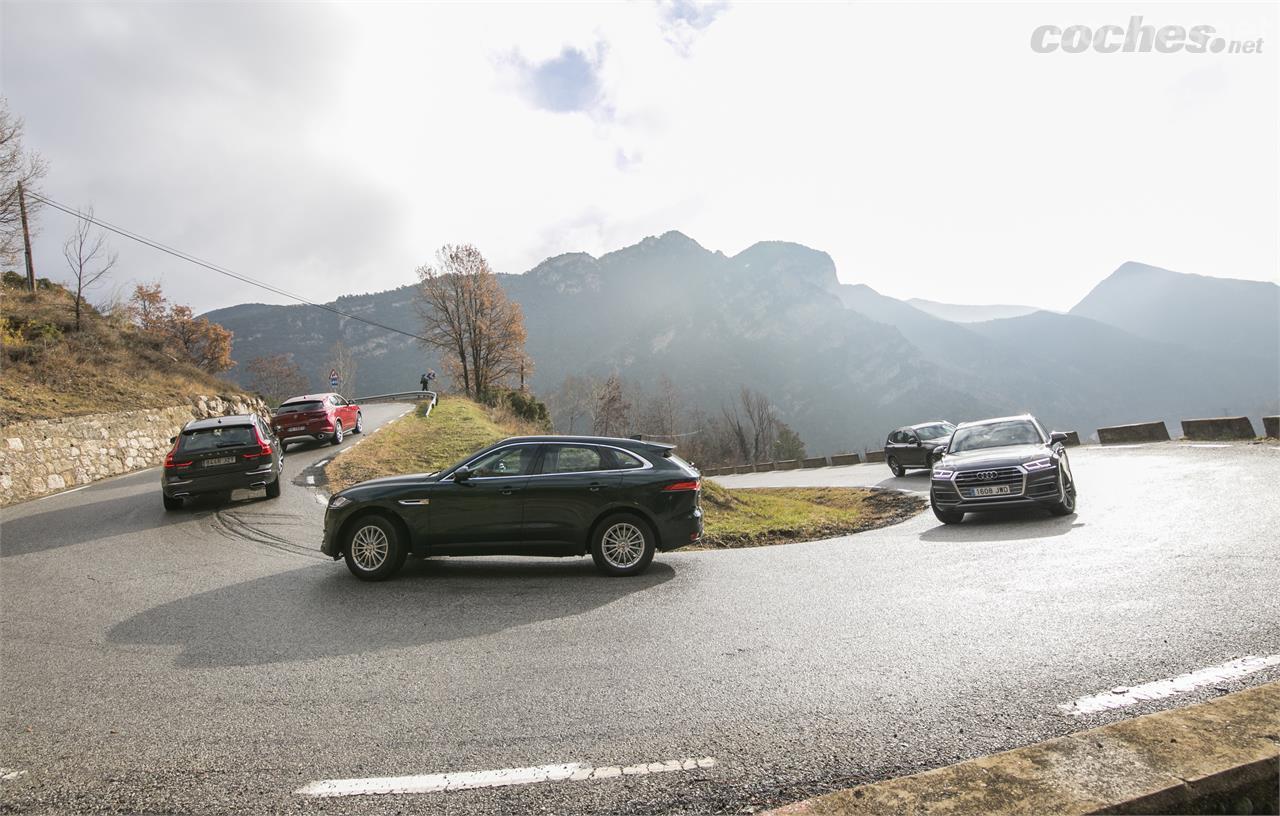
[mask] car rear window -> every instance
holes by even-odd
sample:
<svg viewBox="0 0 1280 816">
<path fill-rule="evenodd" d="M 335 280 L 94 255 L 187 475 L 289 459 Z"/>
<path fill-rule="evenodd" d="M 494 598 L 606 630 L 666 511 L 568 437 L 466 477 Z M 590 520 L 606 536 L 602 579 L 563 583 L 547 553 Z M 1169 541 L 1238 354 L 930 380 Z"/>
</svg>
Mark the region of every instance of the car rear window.
<svg viewBox="0 0 1280 816">
<path fill-rule="evenodd" d="M 248 425 L 235 425 L 233 426 L 220 426 L 183 432 L 180 438 L 179 451 L 183 453 L 196 453 L 224 448 L 257 445 L 257 438 L 253 428 Z"/>
<path fill-rule="evenodd" d="M 277 412 L 278 415 L 292 413 L 318 411 L 324 409 L 324 403 L 321 401 L 304 401 L 300 402 L 286 403 L 280 406 Z"/>
</svg>

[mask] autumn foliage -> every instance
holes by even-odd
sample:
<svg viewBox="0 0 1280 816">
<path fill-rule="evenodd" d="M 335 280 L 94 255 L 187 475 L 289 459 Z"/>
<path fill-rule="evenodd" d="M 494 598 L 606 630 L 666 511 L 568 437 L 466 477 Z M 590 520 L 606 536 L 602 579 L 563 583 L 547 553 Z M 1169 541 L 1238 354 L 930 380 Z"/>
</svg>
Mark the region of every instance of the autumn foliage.
<svg viewBox="0 0 1280 816">
<path fill-rule="evenodd" d="M 202 317 L 195 317 L 189 306 L 168 304 L 159 284 L 137 284 L 129 305 L 129 313 L 138 328 L 163 342 L 167 350 L 177 358 L 192 363 L 204 371 L 215 374 L 229 369 L 234 363 L 230 356 L 232 332 Z"/>
</svg>

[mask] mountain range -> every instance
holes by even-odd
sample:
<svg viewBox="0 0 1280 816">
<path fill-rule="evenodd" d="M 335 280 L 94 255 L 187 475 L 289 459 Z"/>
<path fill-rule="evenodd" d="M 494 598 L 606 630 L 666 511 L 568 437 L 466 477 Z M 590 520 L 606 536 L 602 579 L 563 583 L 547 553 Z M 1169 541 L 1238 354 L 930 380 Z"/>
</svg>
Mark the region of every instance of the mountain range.
<svg viewBox="0 0 1280 816">
<path fill-rule="evenodd" d="M 578 252 L 551 257 L 524 274 L 498 276 L 509 296 L 522 305 L 534 369 L 530 387 L 547 396 L 569 375 L 607 376 L 615 371 L 640 391 L 665 374 L 689 404 L 714 412 L 744 385 L 769 394 L 781 418 L 799 432 L 812 454 L 880 447 L 887 431 L 899 425 L 940 417 L 955 421 L 1030 411 L 1058 430 L 1078 430 L 1086 439 L 1099 425 L 1239 413 L 1255 417 L 1280 409 L 1280 288 L 1276 284 L 1187 275 L 1133 262 L 1124 263 L 1065 315 L 1016 306 L 969 307 L 894 299 L 865 286 L 840 283 L 830 255 L 795 243 L 762 241 L 733 256 L 706 249 L 682 233 L 670 232 L 598 257 Z M 412 339 L 305 305 L 246 304 L 213 311 L 206 316 L 234 331 L 233 357 L 242 363 L 257 356 L 287 351 L 322 390 L 328 350 L 339 337 L 356 352 L 358 363 L 356 391 L 367 394 L 415 388 L 421 372 L 440 363 Z M 344 312 L 416 332 L 415 286 L 340 298 L 331 305 Z M 240 365 L 229 373 L 233 379 L 246 377 Z"/>
</svg>

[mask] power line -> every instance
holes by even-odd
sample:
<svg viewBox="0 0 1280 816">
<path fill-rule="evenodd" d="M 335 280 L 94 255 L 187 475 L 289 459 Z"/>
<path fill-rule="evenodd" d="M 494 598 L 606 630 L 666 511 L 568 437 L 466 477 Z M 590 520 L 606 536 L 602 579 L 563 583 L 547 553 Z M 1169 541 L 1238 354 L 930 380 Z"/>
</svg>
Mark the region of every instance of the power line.
<svg viewBox="0 0 1280 816">
<path fill-rule="evenodd" d="M 26 195 L 54 208 L 116 234 L 217 273 L 313 307 L 327 311 L 336 315 L 428 343 L 425 337 L 346 312 L 325 304 L 317 303 L 283 289 L 216 265 L 123 228 L 71 208 L 34 191 L 26 191 Z"/>
</svg>

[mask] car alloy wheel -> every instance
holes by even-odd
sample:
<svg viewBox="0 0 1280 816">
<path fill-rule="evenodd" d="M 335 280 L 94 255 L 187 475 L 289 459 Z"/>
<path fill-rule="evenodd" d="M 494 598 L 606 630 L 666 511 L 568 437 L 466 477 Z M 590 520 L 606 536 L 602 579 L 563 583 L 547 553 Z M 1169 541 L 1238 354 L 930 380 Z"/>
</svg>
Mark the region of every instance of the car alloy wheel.
<svg viewBox="0 0 1280 816">
<path fill-rule="evenodd" d="M 335 429 L 333 435 L 332 444 L 337 445 L 341 444 L 344 438 L 344 434 L 341 421 L 335 421 Z"/>
<path fill-rule="evenodd" d="M 356 422 L 354 429 L 354 433 L 363 433 L 363 420 L 362 413 L 357 413 Z"/>
<path fill-rule="evenodd" d="M 386 533 L 377 525 L 369 524 L 358 529 L 353 536 L 350 545 L 352 560 L 359 569 L 368 572 L 376 571 L 386 562 L 390 546 Z"/>
<path fill-rule="evenodd" d="M 890 456 L 887 461 L 888 465 L 895 477 L 902 477 L 905 473 L 905 469 L 898 462 L 895 457 Z"/>
<path fill-rule="evenodd" d="M 619 522 L 612 525 L 605 531 L 601 541 L 601 554 L 607 563 L 619 569 L 627 569 L 635 565 L 645 553 L 645 538 L 639 528 L 630 522 Z"/>
</svg>

